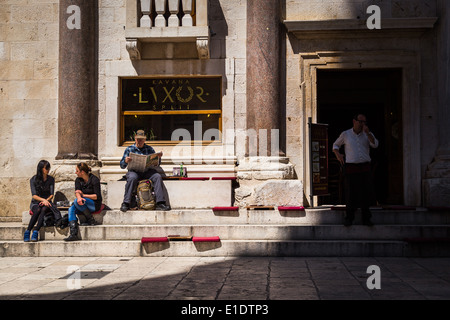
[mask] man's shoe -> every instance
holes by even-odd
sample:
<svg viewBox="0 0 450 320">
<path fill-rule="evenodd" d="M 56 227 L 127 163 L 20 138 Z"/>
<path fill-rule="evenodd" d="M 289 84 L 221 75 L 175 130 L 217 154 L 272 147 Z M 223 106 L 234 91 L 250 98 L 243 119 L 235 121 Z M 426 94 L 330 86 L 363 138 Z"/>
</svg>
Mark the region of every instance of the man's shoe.
<svg viewBox="0 0 450 320">
<path fill-rule="evenodd" d="M 120 210 L 120 211 L 125 212 L 129 210 L 129 204 L 128 204 L 124 202 L 125 203 L 122 203 Z"/>
<path fill-rule="evenodd" d="M 370 219 L 368 220 L 363 221 L 363 225 L 369 226 L 370 227 L 374 225 L 372 221 Z"/>
<path fill-rule="evenodd" d="M 158 203 L 160 204 L 156 204 L 155 209 L 155 210 L 160 211 L 169 211 L 170 209 L 171 208 L 164 203 Z"/>
<path fill-rule="evenodd" d="M 344 226 L 352 226 L 353 222 L 347 219 L 345 219 L 344 222 Z"/>
</svg>

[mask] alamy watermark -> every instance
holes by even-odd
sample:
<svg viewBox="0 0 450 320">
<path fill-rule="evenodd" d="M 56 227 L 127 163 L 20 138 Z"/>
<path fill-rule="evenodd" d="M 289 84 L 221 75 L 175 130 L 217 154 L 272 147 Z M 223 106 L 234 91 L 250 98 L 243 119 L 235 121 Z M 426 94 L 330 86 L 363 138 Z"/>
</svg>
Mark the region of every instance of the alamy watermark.
<svg viewBox="0 0 450 320">
<path fill-rule="evenodd" d="M 370 265 L 367 269 L 366 273 L 371 274 L 368 278 L 366 282 L 367 288 L 370 290 L 377 289 L 381 289 L 381 270 L 379 266 L 375 265 Z"/>
<path fill-rule="evenodd" d="M 250 157 L 264 157 L 278 154 L 280 145 L 280 134 L 279 129 L 262 129 L 258 130 L 252 129 L 228 129 L 223 132 L 215 128 L 206 130 L 203 134 L 202 121 L 194 121 L 193 137 L 188 129 L 177 129 L 172 132 L 171 139 L 172 142 L 180 141 L 172 150 L 171 153 L 171 159 L 183 159 L 183 164 L 220 164 L 225 162 L 227 158 L 232 157 L 236 154 L 245 154 Z M 221 146 L 213 143 L 204 146 L 204 141 L 219 141 L 222 140 Z M 185 141 L 192 141 L 192 143 L 185 143 Z"/>
<path fill-rule="evenodd" d="M 76 290 L 81 289 L 81 270 L 79 266 L 75 265 L 72 265 L 67 267 L 67 274 L 69 275 L 66 282 L 66 285 L 69 290 Z"/>
<path fill-rule="evenodd" d="M 66 14 L 71 14 L 68 18 L 66 22 L 67 28 L 71 30 L 76 29 L 81 29 L 81 10 L 79 6 L 75 5 L 70 5 L 67 9 Z"/>
<path fill-rule="evenodd" d="M 368 29 L 370 30 L 377 29 L 381 29 L 381 10 L 379 6 L 375 5 L 370 5 L 367 9 L 366 13 L 371 15 L 367 20 L 366 24 Z"/>
</svg>

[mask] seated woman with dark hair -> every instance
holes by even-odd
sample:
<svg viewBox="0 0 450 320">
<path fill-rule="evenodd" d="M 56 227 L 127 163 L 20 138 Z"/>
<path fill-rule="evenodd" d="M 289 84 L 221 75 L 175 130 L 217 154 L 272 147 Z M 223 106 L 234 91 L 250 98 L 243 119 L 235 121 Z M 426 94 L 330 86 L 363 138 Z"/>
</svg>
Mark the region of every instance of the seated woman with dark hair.
<svg viewBox="0 0 450 320">
<path fill-rule="evenodd" d="M 38 239 L 39 231 L 43 225 L 44 221 L 44 217 L 48 214 L 52 213 L 51 206 L 51 202 L 50 202 L 54 195 L 54 191 L 55 181 L 53 177 L 49 175 L 50 167 L 50 163 L 45 160 L 41 160 L 38 164 L 36 174 L 30 180 L 30 185 L 32 197 L 30 209 L 33 214 L 24 235 L 24 241 L 29 243 L 31 230 L 35 227 L 31 236 L 31 241 L 36 242 Z"/>
</svg>

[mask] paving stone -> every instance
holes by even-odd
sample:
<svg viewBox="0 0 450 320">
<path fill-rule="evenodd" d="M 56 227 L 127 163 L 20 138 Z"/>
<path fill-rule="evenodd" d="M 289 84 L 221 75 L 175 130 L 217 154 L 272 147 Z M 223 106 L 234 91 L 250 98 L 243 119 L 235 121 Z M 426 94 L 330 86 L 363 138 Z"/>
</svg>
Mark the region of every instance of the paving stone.
<svg viewBox="0 0 450 320">
<path fill-rule="evenodd" d="M 115 300 L 240 300 L 363 300 L 367 299 L 378 300 L 450 300 L 450 282 L 447 277 L 450 266 L 450 258 L 411 259 L 407 258 L 390 259 L 344 258 L 248 258 L 176 258 L 142 257 L 123 260 L 116 258 L 57 258 L 47 261 L 41 258 L 18 259 L 13 258 L 0 258 L 0 265 L 4 266 L 0 271 L 0 299 L 31 300 L 45 299 L 56 300 L 87 300 L 92 299 Z M 367 264 L 379 265 L 381 269 L 381 289 L 368 290 L 366 282 L 369 276 L 365 271 Z M 71 279 L 67 268 L 76 265 L 80 268 L 80 288 L 71 289 L 68 285 Z"/>
</svg>

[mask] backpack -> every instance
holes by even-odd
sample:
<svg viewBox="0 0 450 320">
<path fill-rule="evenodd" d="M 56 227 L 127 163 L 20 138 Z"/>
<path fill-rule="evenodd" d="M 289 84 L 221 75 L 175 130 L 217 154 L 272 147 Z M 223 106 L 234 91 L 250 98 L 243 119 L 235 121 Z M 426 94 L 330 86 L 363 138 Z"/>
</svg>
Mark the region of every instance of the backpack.
<svg viewBox="0 0 450 320">
<path fill-rule="evenodd" d="M 56 227 L 62 229 L 64 229 L 68 227 L 69 223 L 68 219 L 68 215 L 67 213 L 63 215 L 61 219 L 56 221 L 55 226 Z"/>
<path fill-rule="evenodd" d="M 55 218 L 53 212 L 49 212 L 44 216 L 44 220 L 43 225 L 45 227 L 50 227 L 55 226 Z"/>
<path fill-rule="evenodd" d="M 151 181 L 152 180 L 142 180 L 138 182 L 137 191 L 137 195 L 138 209 L 145 210 L 153 210 L 155 207 L 156 203 L 155 198 L 153 194 L 153 185 Z"/>
</svg>

